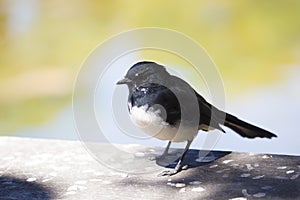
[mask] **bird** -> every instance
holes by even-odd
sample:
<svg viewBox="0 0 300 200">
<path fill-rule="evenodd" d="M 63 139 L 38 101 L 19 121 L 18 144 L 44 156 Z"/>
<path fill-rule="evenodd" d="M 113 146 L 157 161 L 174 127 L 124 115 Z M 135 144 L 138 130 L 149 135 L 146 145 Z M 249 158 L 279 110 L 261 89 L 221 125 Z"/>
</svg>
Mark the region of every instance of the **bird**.
<svg viewBox="0 0 300 200">
<path fill-rule="evenodd" d="M 198 93 L 184 80 L 168 72 L 165 66 L 152 61 L 139 61 L 130 67 L 124 78 L 118 81 L 116 85 L 127 85 L 129 91 L 128 98 L 128 109 L 130 118 L 134 124 L 147 134 L 155 138 L 169 141 L 161 156 L 167 156 L 171 142 L 186 142 L 185 148 L 174 169 L 164 171 L 159 175 L 164 176 L 171 176 L 176 174 L 186 167 L 182 164 L 192 142 L 200 130 L 204 131 L 208 131 L 216 129 L 225 132 L 222 126 L 226 126 L 241 136 L 247 138 L 267 138 L 278 137 L 273 133 L 244 121 L 233 115 L 220 110 L 208 102 Z"/>
</svg>

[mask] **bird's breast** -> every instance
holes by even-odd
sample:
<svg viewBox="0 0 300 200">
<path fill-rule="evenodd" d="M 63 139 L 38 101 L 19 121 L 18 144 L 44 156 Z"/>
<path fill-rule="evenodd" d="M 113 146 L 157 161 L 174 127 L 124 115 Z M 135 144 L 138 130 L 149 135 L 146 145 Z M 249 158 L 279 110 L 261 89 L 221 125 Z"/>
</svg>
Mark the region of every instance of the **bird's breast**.
<svg viewBox="0 0 300 200">
<path fill-rule="evenodd" d="M 179 126 L 180 124 L 175 125 L 171 125 L 165 121 L 165 120 L 161 115 L 161 111 L 160 109 L 156 109 L 152 107 L 149 107 L 148 104 L 141 106 L 131 106 L 129 103 L 128 108 L 129 106 L 130 117 L 135 126 L 139 128 L 144 132 L 149 135 L 158 139 L 165 140 L 167 140 L 175 142 L 181 142 L 193 139 L 197 133 L 193 130 L 190 130 L 189 127 L 182 127 L 179 132 Z"/>
</svg>

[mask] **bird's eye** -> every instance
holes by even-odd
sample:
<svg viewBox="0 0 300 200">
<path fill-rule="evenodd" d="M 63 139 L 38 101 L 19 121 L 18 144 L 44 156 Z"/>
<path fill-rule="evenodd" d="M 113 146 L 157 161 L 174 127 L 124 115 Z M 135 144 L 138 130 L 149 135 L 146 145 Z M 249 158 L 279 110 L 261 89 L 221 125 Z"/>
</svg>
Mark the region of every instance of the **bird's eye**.
<svg viewBox="0 0 300 200">
<path fill-rule="evenodd" d="M 136 73 L 135 76 L 138 76 L 140 74 Z"/>
</svg>

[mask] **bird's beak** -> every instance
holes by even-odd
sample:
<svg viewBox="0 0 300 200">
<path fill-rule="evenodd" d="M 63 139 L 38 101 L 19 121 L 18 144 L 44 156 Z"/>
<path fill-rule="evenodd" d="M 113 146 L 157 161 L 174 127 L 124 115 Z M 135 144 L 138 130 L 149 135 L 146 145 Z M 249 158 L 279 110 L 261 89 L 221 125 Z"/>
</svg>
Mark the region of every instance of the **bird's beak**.
<svg viewBox="0 0 300 200">
<path fill-rule="evenodd" d="M 127 78 L 126 78 L 119 80 L 116 84 L 118 85 L 131 83 L 131 80 Z"/>
</svg>

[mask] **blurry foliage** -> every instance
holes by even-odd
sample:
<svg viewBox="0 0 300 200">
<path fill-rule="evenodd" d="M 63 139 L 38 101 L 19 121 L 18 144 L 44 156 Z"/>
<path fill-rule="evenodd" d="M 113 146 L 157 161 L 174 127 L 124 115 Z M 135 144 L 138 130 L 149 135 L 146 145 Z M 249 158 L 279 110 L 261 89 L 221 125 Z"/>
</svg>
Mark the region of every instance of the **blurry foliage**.
<svg viewBox="0 0 300 200">
<path fill-rule="evenodd" d="M 225 83 L 226 93 L 238 92 L 265 83 L 271 82 L 281 78 L 281 73 L 289 66 L 299 64 L 300 58 L 300 1 L 287 0 L 265 1 L 252 0 L 230 1 L 173 1 L 169 0 L 161 1 L 122 1 L 118 0 L 108 1 L 98 1 L 70 0 L 65 1 L 53 0 L 49 1 L 29 0 L 1 0 L 0 6 L 0 87 L 3 79 L 12 78 L 27 71 L 43 68 L 67 68 L 71 70 L 70 76 L 75 80 L 75 75 L 84 59 L 95 46 L 112 35 L 133 28 L 147 26 L 170 28 L 181 32 L 193 38 L 206 49 L 218 66 Z M 12 101 L 1 101 L 6 92 L 0 91 L 0 130 L 7 131 L 14 131 L 26 125 L 43 121 L 54 115 L 56 111 L 70 101 L 71 88 L 64 94 L 55 94 L 50 97 L 36 94 L 28 98 L 12 99 Z M 30 90 L 30 88 L 23 88 L 21 84 L 19 90 Z M 44 85 L 52 84 L 50 80 Z M 11 88 L 7 86 L 7 91 Z"/>
</svg>

